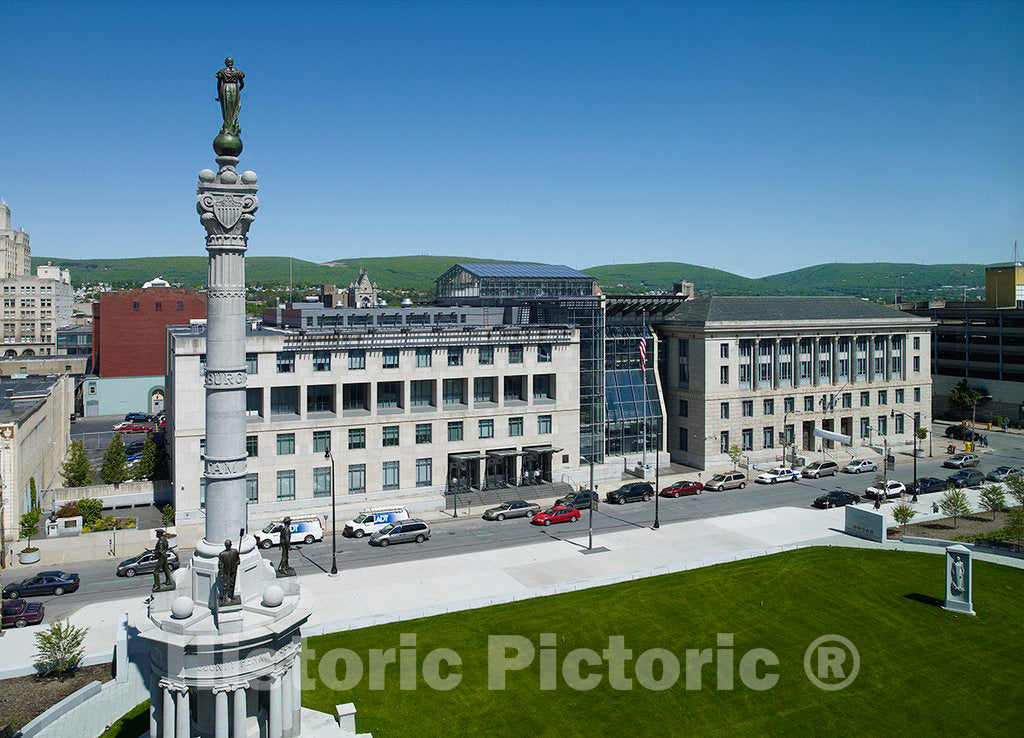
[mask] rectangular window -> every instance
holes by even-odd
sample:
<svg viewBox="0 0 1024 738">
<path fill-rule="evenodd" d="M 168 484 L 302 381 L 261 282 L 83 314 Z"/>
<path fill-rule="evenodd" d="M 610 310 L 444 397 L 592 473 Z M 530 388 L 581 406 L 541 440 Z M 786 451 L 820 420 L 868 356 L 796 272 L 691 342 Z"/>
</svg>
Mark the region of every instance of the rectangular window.
<svg viewBox="0 0 1024 738">
<path fill-rule="evenodd" d="M 493 365 L 494 361 L 494 351 L 493 347 L 480 347 L 478 351 L 478 365 Z"/>
<path fill-rule="evenodd" d="M 878 405 L 882 406 L 887 405 L 887 390 L 878 390 Z"/>
<path fill-rule="evenodd" d="M 547 400 L 554 399 L 554 375 L 548 374 L 536 375 L 533 378 L 533 400 Z"/>
<path fill-rule="evenodd" d="M 912 345 L 914 350 L 919 350 L 920 348 L 920 337 L 918 336 L 914 336 L 913 339 Z"/>
<path fill-rule="evenodd" d="M 254 353 L 246 353 L 246 370 L 247 374 L 253 375 L 258 373 L 258 354 Z"/>
<path fill-rule="evenodd" d="M 720 453 L 728 453 L 729 449 L 729 431 L 721 431 L 719 435 L 720 435 Z"/>
<path fill-rule="evenodd" d="M 914 388 L 914 395 L 913 393 L 914 401 L 915 403 L 919 403 L 921 400 L 921 388 Z"/>
<path fill-rule="evenodd" d="M 680 417 L 688 417 L 688 400 L 679 399 L 678 404 L 678 413 Z"/>
<path fill-rule="evenodd" d="M 729 358 L 729 343 L 720 343 L 720 358 L 727 359 Z"/>
<path fill-rule="evenodd" d="M 548 363 L 552 361 L 552 344 L 540 344 L 538 347 L 538 363 Z"/>
<path fill-rule="evenodd" d="M 730 402 L 720 402 L 720 419 L 728 419 L 730 410 Z"/>
<path fill-rule="evenodd" d="M 678 450 L 683 451 L 688 451 L 688 433 L 687 429 L 683 427 L 678 428 L 679 433 L 679 437 Z"/>
<path fill-rule="evenodd" d="M 877 427 L 876 429 L 879 435 L 883 436 L 887 435 L 887 416 L 881 415 L 877 417 Z"/>
<path fill-rule="evenodd" d="M 319 454 L 323 454 L 330 451 L 330 445 L 331 435 L 330 431 L 313 431 L 313 452 Z"/>
<path fill-rule="evenodd" d="M 311 385 L 307 386 L 307 413 L 335 413 L 335 385 L 331 385 Z"/>
<path fill-rule="evenodd" d="M 860 407 L 866 407 L 870 406 L 870 393 L 867 391 L 861 391 L 860 394 Z"/>
<path fill-rule="evenodd" d="M 774 399 L 765 399 L 763 402 L 763 414 L 767 416 L 774 415 Z"/>
<path fill-rule="evenodd" d="M 286 470 L 284 471 L 277 471 L 277 498 L 279 501 L 295 499 L 295 474 L 294 470 Z"/>
<path fill-rule="evenodd" d="M 433 398 L 434 390 L 434 380 L 412 380 L 410 384 L 410 401 L 412 407 L 425 407 L 432 406 L 434 402 Z"/>
<path fill-rule="evenodd" d="M 345 411 L 358 410 L 369 410 L 369 383 L 360 383 L 358 384 L 345 384 L 343 387 L 343 407 Z"/>
<path fill-rule="evenodd" d="M 155 302 L 155 311 L 162 311 L 162 304 L 160 301 L 156 301 L 158 302 Z"/>
<path fill-rule="evenodd" d="M 508 435 L 511 437 L 518 437 L 523 435 L 524 431 L 524 422 L 522 417 L 513 417 L 508 419 Z"/>
<path fill-rule="evenodd" d="M 847 392 L 842 394 L 841 399 L 841 405 L 843 409 L 848 409 L 852 408 L 852 393 Z"/>
<path fill-rule="evenodd" d="M 399 478 L 399 461 L 387 461 L 382 463 L 382 486 L 384 490 L 391 490 L 398 489 L 400 485 Z"/>
<path fill-rule="evenodd" d="M 751 383 L 751 368 L 749 363 L 744 362 L 739 365 L 739 369 L 738 380 L 742 388 L 743 387 L 749 387 Z"/>
<path fill-rule="evenodd" d="M 294 352 L 288 351 L 278 352 L 276 356 L 276 367 L 278 373 L 293 373 L 295 370 L 295 356 Z"/>
<path fill-rule="evenodd" d="M 860 426 L 860 438 L 870 438 L 870 425 L 869 418 L 861 418 L 859 422 Z"/>
<path fill-rule="evenodd" d="M 350 350 L 348 353 L 348 368 L 351 370 L 358 370 L 365 369 L 365 350 Z"/>
<path fill-rule="evenodd" d="M 246 388 L 246 415 L 251 417 L 262 416 L 263 409 L 262 404 L 263 397 L 261 388 Z"/>
<path fill-rule="evenodd" d="M 402 391 L 403 382 L 379 382 L 377 385 L 377 405 L 378 409 L 393 409 L 401 407 Z"/>
<path fill-rule="evenodd" d="M 492 404 L 496 402 L 495 385 L 495 377 L 477 377 L 473 379 L 474 385 L 474 403 L 490 403 Z"/>
<path fill-rule="evenodd" d="M 920 372 L 920 356 L 913 356 L 913 370 L 916 374 Z"/>
<path fill-rule="evenodd" d="M 729 366 L 720 366 L 720 384 L 725 385 L 729 384 Z"/>
<path fill-rule="evenodd" d="M 514 345 L 508 347 L 509 364 L 519 364 L 523 363 L 523 346 L 519 345 Z"/>
<path fill-rule="evenodd" d="M 448 366 L 463 366 L 463 348 L 459 347 L 449 347 L 447 351 Z"/>
<path fill-rule="evenodd" d="M 901 436 L 904 432 L 904 416 L 901 414 L 897 414 L 894 418 L 894 433 Z"/>
<path fill-rule="evenodd" d="M 452 421 L 448 423 L 447 429 L 448 441 L 451 442 L 458 442 L 462 441 L 464 436 L 463 427 L 463 421 Z"/>
<path fill-rule="evenodd" d="M 773 427 L 763 427 L 763 447 L 766 449 L 774 448 L 775 433 Z"/>
<path fill-rule="evenodd" d="M 366 481 L 365 464 L 348 465 L 348 488 L 349 494 L 366 492 Z"/>
<path fill-rule="evenodd" d="M 461 379 L 444 379 L 442 384 L 443 394 L 443 403 L 446 405 L 462 405 L 466 404 L 465 391 L 465 380 Z"/>
<path fill-rule="evenodd" d="M 432 443 L 432 425 L 429 423 L 415 425 L 415 444 L 428 444 Z"/>
<path fill-rule="evenodd" d="M 503 397 L 505 402 L 519 402 L 527 400 L 524 387 L 524 376 L 508 376 L 504 377 Z"/>
<path fill-rule="evenodd" d="M 416 368 L 428 368 L 432 366 L 432 350 L 429 348 L 416 348 Z"/>
<path fill-rule="evenodd" d="M 257 504 L 259 499 L 258 480 L 258 474 L 251 473 L 246 475 L 246 494 L 247 504 Z"/>
<path fill-rule="evenodd" d="M 678 353 L 678 369 L 677 386 L 684 389 L 688 389 L 689 379 L 688 363 L 689 355 L 689 339 L 678 339 L 677 347 Z"/>
<path fill-rule="evenodd" d="M 382 430 L 382 447 L 396 447 L 400 445 L 399 440 L 399 426 L 384 426 Z"/>
<path fill-rule="evenodd" d="M 246 449 L 248 457 L 258 457 L 258 436 L 246 436 Z"/>
<path fill-rule="evenodd" d="M 482 439 L 494 438 L 494 423 L 493 419 L 482 419 L 478 421 L 478 436 Z"/>
<path fill-rule="evenodd" d="M 896 404 L 903 404 L 905 396 L 904 391 L 902 388 L 894 390 L 894 400 Z"/>
<path fill-rule="evenodd" d="M 365 428 L 352 428 L 348 430 L 348 448 L 351 450 L 366 449 L 366 432 Z"/>
<path fill-rule="evenodd" d="M 741 450 L 745 451 L 749 451 L 753 449 L 753 429 L 742 429 L 741 434 Z"/>
<path fill-rule="evenodd" d="M 416 487 L 426 487 L 432 485 L 432 460 L 429 458 L 416 459 Z"/>
<path fill-rule="evenodd" d="M 385 349 L 382 353 L 382 366 L 384 369 L 399 368 L 399 351 L 396 349 Z"/>
<path fill-rule="evenodd" d="M 741 406 L 741 412 L 743 417 L 753 417 L 754 412 L 753 409 L 753 400 L 743 400 Z"/>
<path fill-rule="evenodd" d="M 540 415 L 538 418 L 538 434 L 544 435 L 552 433 L 552 415 Z"/>
<path fill-rule="evenodd" d="M 804 411 L 814 412 L 814 396 L 804 396 L 803 401 L 803 405 Z"/>
<path fill-rule="evenodd" d="M 275 387 L 271 388 L 271 415 L 299 415 L 299 387 Z"/>
<path fill-rule="evenodd" d="M 784 414 L 791 414 L 795 412 L 795 398 L 791 397 L 786 397 L 783 402 Z"/>
<path fill-rule="evenodd" d="M 132 309 L 135 310 L 139 310 L 140 308 L 140 303 L 137 301 L 133 301 L 132 304 Z"/>
<path fill-rule="evenodd" d="M 295 453 L 295 433 L 284 433 L 282 434 L 277 434 L 276 439 L 277 455 L 289 455 Z"/>
<path fill-rule="evenodd" d="M 313 496 L 316 497 L 330 496 L 331 492 L 331 471 L 330 467 L 318 467 L 313 469 Z"/>
<path fill-rule="evenodd" d="M 330 351 L 313 351 L 313 369 L 317 372 L 323 372 L 330 371 L 331 367 L 331 355 Z"/>
</svg>

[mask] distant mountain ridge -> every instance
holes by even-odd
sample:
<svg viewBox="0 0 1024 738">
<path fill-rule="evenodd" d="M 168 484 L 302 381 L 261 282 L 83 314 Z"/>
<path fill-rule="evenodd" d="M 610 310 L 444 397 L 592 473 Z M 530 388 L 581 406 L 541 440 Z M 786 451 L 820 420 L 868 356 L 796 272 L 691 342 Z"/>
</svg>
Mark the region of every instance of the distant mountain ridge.
<svg viewBox="0 0 1024 738">
<path fill-rule="evenodd" d="M 985 265 L 979 264 L 827 263 L 755 279 L 713 268 L 679 262 L 648 262 L 644 263 L 600 265 L 580 270 L 597 278 L 603 290 L 609 293 L 669 291 L 674 283 L 683 279 L 694 283 L 698 293 L 722 295 L 841 295 L 892 299 L 897 289 L 907 299 L 929 297 L 959 298 L 966 284 L 969 298 L 983 288 Z M 342 258 L 320 263 L 277 256 L 251 256 L 246 259 L 247 284 L 279 287 L 290 285 L 303 289 L 325 284 L 348 285 L 364 268 L 383 290 L 408 290 L 430 294 L 435 279 L 454 264 L 468 262 L 497 263 L 536 263 L 465 256 L 406 256 Z M 206 286 L 208 261 L 204 255 L 105 259 L 67 259 L 51 257 L 33 257 L 33 267 L 49 262 L 70 268 L 74 284 L 105 282 L 119 288 L 137 286 L 159 275 L 174 284 L 196 287 Z"/>
</svg>

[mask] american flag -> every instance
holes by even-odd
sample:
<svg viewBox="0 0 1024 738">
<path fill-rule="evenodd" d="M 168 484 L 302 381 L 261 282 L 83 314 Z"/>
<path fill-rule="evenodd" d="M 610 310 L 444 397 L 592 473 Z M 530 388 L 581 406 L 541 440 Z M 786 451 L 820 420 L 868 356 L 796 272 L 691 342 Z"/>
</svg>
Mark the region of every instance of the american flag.
<svg viewBox="0 0 1024 738">
<path fill-rule="evenodd" d="M 646 369 L 647 351 L 647 346 L 648 334 L 646 326 L 644 326 L 642 336 L 639 343 L 639 347 L 640 361 L 642 369 Z"/>
</svg>

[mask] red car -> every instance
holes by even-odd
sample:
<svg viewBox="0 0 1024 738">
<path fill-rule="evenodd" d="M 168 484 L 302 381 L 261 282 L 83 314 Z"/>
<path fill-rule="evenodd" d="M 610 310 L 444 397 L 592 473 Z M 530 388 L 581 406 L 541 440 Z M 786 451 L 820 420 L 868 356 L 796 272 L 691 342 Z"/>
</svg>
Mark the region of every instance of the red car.
<svg viewBox="0 0 1024 738">
<path fill-rule="evenodd" d="M 531 524 L 548 526 L 554 523 L 574 522 L 580 518 L 581 513 L 578 509 L 560 506 L 556 506 L 545 510 L 534 515 L 531 520 Z"/>
<path fill-rule="evenodd" d="M 153 427 L 150 425 L 132 422 L 121 422 L 113 427 L 113 431 L 128 434 L 135 433 L 147 433 L 152 432 Z"/>
<path fill-rule="evenodd" d="M 675 483 L 661 490 L 660 496 L 671 498 L 685 496 L 702 494 L 703 490 L 703 485 L 699 482 L 684 480 Z"/>
<path fill-rule="evenodd" d="M 42 603 L 36 602 L 28 602 L 22 599 L 13 599 L 4 603 L 2 609 L 2 627 L 15 627 L 19 628 L 41 623 L 44 615 L 44 607 Z"/>
</svg>

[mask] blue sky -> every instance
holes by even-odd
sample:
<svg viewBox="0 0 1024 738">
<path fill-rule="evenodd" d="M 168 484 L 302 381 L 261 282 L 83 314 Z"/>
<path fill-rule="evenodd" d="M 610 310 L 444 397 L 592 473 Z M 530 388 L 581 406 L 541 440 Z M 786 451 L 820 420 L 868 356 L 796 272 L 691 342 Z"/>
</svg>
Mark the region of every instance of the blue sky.
<svg viewBox="0 0 1024 738">
<path fill-rule="evenodd" d="M 30 232 L 35 255 L 101 257 L 206 253 L 193 202 L 196 172 L 213 164 L 211 143 L 220 125 L 213 76 L 228 53 L 247 74 L 241 121 L 245 146 L 242 165 L 261 174 L 261 208 L 250 235 L 250 253 L 324 261 L 346 257 L 431 253 L 552 261 L 576 266 L 643 261 L 683 261 L 758 276 L 827 261 L 987 262 L 1009 260 L 1014 239 L 1024 238 L 1024 3 L 269 3 L 0 3 L 4 43 L 0 137 L 0 194 L 12 207 L 15 223 Z"/>
</svg>

